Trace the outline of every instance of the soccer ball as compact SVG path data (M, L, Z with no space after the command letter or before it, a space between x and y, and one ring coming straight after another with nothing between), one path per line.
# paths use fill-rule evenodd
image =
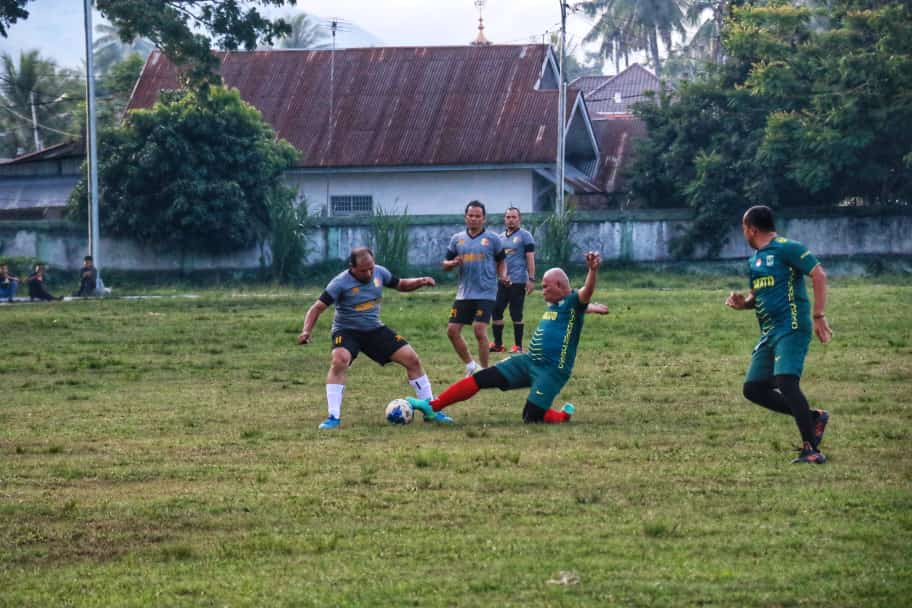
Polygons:
M391 424L409 424L413 418L413 409L406 400L401 399L395 399L388 404L385 411L386 420Z

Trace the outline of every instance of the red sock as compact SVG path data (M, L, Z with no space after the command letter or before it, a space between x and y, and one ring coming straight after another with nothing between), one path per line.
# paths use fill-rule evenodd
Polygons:
M569 422L570 419L570 415L564 412L553 409L549 409L545 412L544 419L545 424L558 424L562 423Z
M473 376L469 376L453 384L435 399L429 402L434 411L439 411L451 404L469 399L480 390Z

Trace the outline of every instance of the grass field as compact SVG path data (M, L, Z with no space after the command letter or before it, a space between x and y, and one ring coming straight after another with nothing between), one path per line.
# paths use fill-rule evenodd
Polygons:
M329 315L320 320L316 344L295 346L304 312L322 288L236 293L225 290L200 292L200 297L18 305L0 308L4 337L0 413L0 606L905 606L912 592L912 286L834 280L827 314L837 335L830 346L812 345L802 386L812 403L833 413L822 449L831 461L825 466L791 466L798 435L792 420L746 403L739 391L757 329L752 313L727 310L722 304L728 285L743 285L742 279L617 276L604 271L596 298L612 307L610 316L587 318L574 377L562 395L578 412L570 425L530 427L519 422L525 393L490 391L448 409L458 425L391 427L381 417L386 401L411 393L401 369L356 360L343 405L343 430L327 433L315 429L326 413L323 386L328 360ZM438 391L459 378L461 368L443 333L453 290L448 287L405 295L388 293L383 319L415 344ZM542 308L539 292L526 307L532 327Z

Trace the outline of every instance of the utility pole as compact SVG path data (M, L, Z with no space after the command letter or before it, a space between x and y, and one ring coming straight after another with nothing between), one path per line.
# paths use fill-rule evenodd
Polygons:
M559 88L558 121L557 175L556 184L557 194L555 208L556 214L563 214L565 207L564 195L565 171L565 144L566 122L566 87L564 74L565 58L566 21L568 6L564 0L559 0L561 11L561 24L559 50Z
M32 116L33 134L35 149L36 152L42 149L38 126L36 107L36 95L34 90L30 91L31 112Z
M91 0L84 0L84 16L86 55L87 127L87 149L89 178L88 183L88 190L90 210L89 217L89 253L92 257L97 273L96 290L100 291L104 287L101 278L101 266L99 254L99 220L98 195L96 124L95 98L92 39L92 7Z
M332 18L330 25L332 39L330 69L330 83L329 106L327 155L331 154L333 144L334 124L333 120L334 106L334 65L336 46L336 35L338 28L338 21ZM332 216L333 214L331 195L331 172L328 171L326 178L326 203L327 215Z

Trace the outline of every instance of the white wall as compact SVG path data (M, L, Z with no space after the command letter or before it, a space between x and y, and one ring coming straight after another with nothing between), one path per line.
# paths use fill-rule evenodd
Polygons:
M489 214L501 214L510 206L515 206L524 212L532 212L533 190L532 170L499 170L447 171L397 173L333 174L332 177L287 173L287 182L306 197L311 209L328 206L327 183L330 196L353 195L372 195L375 209L380 207L387 211L408 209L409 215L444 214L462 214L467 201L478 200L484 203Z

